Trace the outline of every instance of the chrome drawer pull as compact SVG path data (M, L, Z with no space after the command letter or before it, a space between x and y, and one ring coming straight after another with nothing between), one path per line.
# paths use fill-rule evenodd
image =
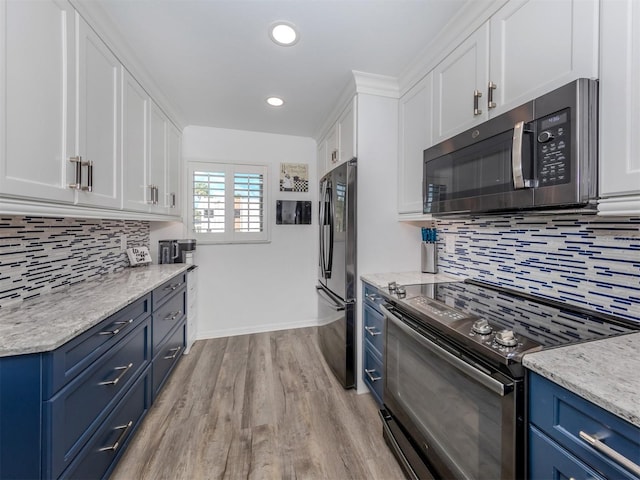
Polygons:
M124 328L131 324L131 323L135 320L131 319L127 321L121 321L113 323L116 325L122 325L122 327L116 329L111 331L103 331L99 332L99 335L116 335L121 332Z
M133 425L133 421L131 420L125 425L119 426L114 428L114 430L118 430L123 429L123 431L118 438L114 444L108 447L104 447L99 449L100 452L107 451L111 451L115 452L121 446L122 442L131 426Z
M173 352L173 355L168 355L164 357L164 359L171 360L176 358L181 349L180 345L179 347L176 347L169 350L169 352Z
M376 294L366 294L365 297L369 300L375 302L377 298L379 298L380 297Z
M170 285L164 288L164 290L171 290L173 291L180 287L182 284L182 282L179 283Z
M376 370L374 369L365 369L365 372L371 381L374 382L381 380L381 376L375 376L372 374L376 372Z
M640 476L640 466L639 466L601 441L597 437L588 434L580 430L579 435L581 439L585 440L588 444L601 453L607 456L637 476Z
M170 320L172 321L177 319L182 313L181 309L180 311L179 309L178 311L170 313L163 319L166 320Z
M116 367L115 366L114 370L122 370L122 371L118 377L117 377L113 380L101 382L100 381L99 385L116 385L133 366L133 362L126 366Z
M366 326L365 329L370 335L374 337L381 334L382 332L378 330L374 327L370 326Z

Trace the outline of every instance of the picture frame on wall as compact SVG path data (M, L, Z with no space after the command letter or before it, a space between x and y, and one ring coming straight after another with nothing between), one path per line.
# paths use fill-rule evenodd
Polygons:
M279 183L281 192L300 192L305 193L309 191L308 164L302 163L280 163L280 181Z

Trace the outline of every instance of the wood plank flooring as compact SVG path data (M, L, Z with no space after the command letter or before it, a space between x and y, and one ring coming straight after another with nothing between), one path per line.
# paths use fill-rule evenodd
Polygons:
M404 479L403 473L383 440L375 403L369 394L359 395L352 390L344 390L333 377L317 346L317 332L314 327L195 342L189 355L184 356L140 427L112 476L111 480L166 479Z

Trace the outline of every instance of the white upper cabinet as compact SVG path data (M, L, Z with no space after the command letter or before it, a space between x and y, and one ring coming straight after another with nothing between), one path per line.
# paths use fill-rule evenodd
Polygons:
M495 88L484 85L486 99L483 106L494 115L498 115L578 78L598 78L598 0L511 0L490 18L490 80ZM490 96L495 104L489 106Z
M68 159L75 154L75 41L74 9L65 1L0 1L0 194L69 203L74 201L75 191L67 185L74 182L73 175L74 170Z
M170 122L168 122L167 129L167 177L166 181L167 187L166 205L171 215L180 215L181 210L182 160L181 162L182 138L181 132Z
M160 108L152 101L150 106L149 125L149 140L148 185L151 196L151 212L156 213L166 213L166 207L165 198L167 194L165 179L165 173L167 166L167 118Z
M423 170L423 151L432 144L432 93L433 75L430 73L400 98L399 105L399 140L398 163L398 213L403 214L422 214L423 208L422 196Z
M433 105L434 109L433 134L434 144L475 125L487 118L487 112L483 105L483 99L486 94L485 87L488 82L489 74L488 70L489 50L489 25L485 24L477 30L443 60L433 71Z
M600 92L600 121L599 125L600 141L600 194L599 213L603 215L640 215L640 41L640 2L635 0L602 1L601 11Z
M339 146L339 163L342 163L352 159L356 156L357 145L356 130L356 101L355 97L347 106L338 119L338 129L340 137Z
M598 0L510 0L438 65L434 68L434 143L444 140L489 118L500 114L580 77L598 78L598 17L599 9Z
M78 190L78 204L112 208L121 208L121 171L120 144L121 118L120 114L121 66L118 60L86 22L77 16L78 48L78 85L79 89L77 153L83 160L83 172L82 188Z
M326 173L327 169L327 143L324 139L318 142L317 153L317 164L318 180Z
M145 212L149 211L151 194L147 179L148 145L148 135L147 130L149 111L150 98L141 86L125 69L122 76L123 107L123 157L122 161L123 179L123 209L128 210Z

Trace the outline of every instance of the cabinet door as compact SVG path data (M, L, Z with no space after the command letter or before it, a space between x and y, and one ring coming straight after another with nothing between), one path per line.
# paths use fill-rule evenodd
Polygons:
M172 215L181 215L181 187L182 183L181 178L182 168L181 145L181 132L171 122L167 122L167 177L166 181L167 185L166 205L168 209L168 213Z
M318 144L317 155L317 162L318 180L326 173L327 169L327 144L326 140L322 139Z
M483 103L486 93L486 86L488 82L489 26L487 22L477 30L440 63L435 68L433 72L434 87L433 91L434 121L433 142L437 143L467 129L488 118L487 111ZM474 91L479 91L483 95L478 100L478 112L474 111Z
M75 97L74 52L75 29L73 9L67 1L46 0L42 1L0 1L0 194L72 203L76 193L67 186L72 180L73 169L68 159L74 154Z
M349 104L341 115L338 121L339 139L339 163L345 162L355 157L356 155L356 110L356 101L355 99L349 103Z
M600 193L602 197L618 197L624 195L640 195L640 97L640 61L640 3L636 0L602 2L601 21L600 129ZM626 213L630 215L640 213L640 198L636 197L634 202L629 202ZM622 205L614 202L609 209L623 209Z
M166 138L167 122L166 117L157 105L152 101L150 105L149 124L149 146L148 175L149 187L155 187L156 190L155 201L152 197L151 211L155 213L166 213L165 198L166 192L165 181L167 143Z
M336 123L331 129L328 134L326 138L327 152L327 171L331 170L335 166L339 163L339 137L338 124Z
M487 85L483 85L484 99L482 108L490 110L493 117L580 77L597 78L598 74L598 0L512 0L492 16L490 23L490 81L497 86L491 93L496 106L489 109L488 100L490 96Z
M87 205L116 208L121 208L120 147L120 63L104 43L84 20L77 15L77 20L79 40L78 45L78 79L79 91L78 146L77 151L83 160L91 162L93 173L90 167L83 167L84 186L92 182L92 191L79 190L78 203Z
M401 97L399 104L399 151L398 174L398 213L422 213L423 209L422 193L423 173L423 151L431 145L432 137L432 88L433 78L431 73Z
M149 96L132 76L125 70L123 74L123 159L122 163L123 173L123 208L126 210L141 211L145 212L149 210L150 192L148 186L146 167L147 163L148 137L147 129L149 106Z

